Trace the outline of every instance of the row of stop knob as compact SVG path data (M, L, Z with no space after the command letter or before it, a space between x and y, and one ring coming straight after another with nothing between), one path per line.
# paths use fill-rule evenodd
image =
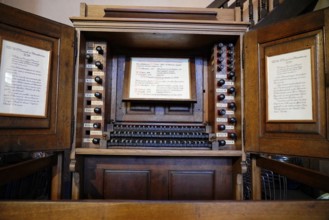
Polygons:
M85 117L86 121L85 120L86 127L85 125L86 144L92 143L92 144L96 145L100 144L100 138L102 126L103 117L102 117L104 113L102 107L102 100L104 99L103 90L103 86L105 78L104 72L106 60L106 44L103 42L87 42L86 46L87 46L85 57L86 65L86 78L87 88L86 93L91 94L87 96L86 103L87 109ZM88 93L93 90L97 90L92 93Z
M213 62L215 66L214 68L216 76L216 82L215 86L217 87L216 92L216 106L217 120L216 124L218 133L217 134L217 138L219 146L224 146L228 144L234 144L238 137L236 129L237 121L236 115L237 106L235 101L236 99L237 91L235 85L236 76L235 69L235 58L234 45L231 43L226 44L220 43L215 46L214 52L214 56L215 62Z
M92 63L94 61L94 57L93 54L87 53L86 56L87 63ZM98 60L94 62L95 66L99 69L101 70L103 69L103 65L101 61ZM103 55L104 53L104 51L102 47L100 46L96 46L95 50L96 50L99 55Z

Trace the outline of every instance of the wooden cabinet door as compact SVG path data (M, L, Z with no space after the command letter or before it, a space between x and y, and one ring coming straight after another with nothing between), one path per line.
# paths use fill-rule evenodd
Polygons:
M329 53L328 49L329 35L329 10L327 9L307 14L302 16L255 30L249 31L245 36L245 101L244 105L245 111L245 150L251 152L293 155L310 157L329 158L328 124L329 110L329 92L328 88L329 84Z
M0 152L30 151L39 150L58 150L70 147L71 138L73 83L73 64L74 60L73 47L74 32L72 27L66 26L8 6L0 4L0 49L1 63L0 82L1 86L0 99Z

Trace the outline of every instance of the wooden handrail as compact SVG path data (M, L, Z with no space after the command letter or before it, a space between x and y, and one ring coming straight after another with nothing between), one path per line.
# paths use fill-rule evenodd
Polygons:
M43 158L27 160L16 164L10 165L3 167L0 168L0 186L7 183L23 178L29 175L37 172L48 167L55 165L57 162L57 155L52 155Z
M119 202L107 201L100 201L58 202L48 202L42 201L34 202L0 202L0 215L2 220L11 219L23 219L27 220L34 219L98 219L119 220L123 219L146 220L151 219L162 220L166 219L193 220L200 220L239 219L243 220L248 219L286 219L311 220L329 219L329 201L255 201L233 201L211 202L191 202L137 201L123 201Z
M292 164L281 162L266 158L262 157L260 157L256 159L256 165L259 167L270 170L278 174L285 176L290 179L297 181L297 182L305 184L314 188L322 190L326 192L329 192L329 176L323 174L319 172L302 167Z

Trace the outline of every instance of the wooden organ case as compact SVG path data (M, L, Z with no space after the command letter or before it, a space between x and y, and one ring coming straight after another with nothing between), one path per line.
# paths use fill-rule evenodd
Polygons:
M78 46L78 58L76 76L76 134L72 154L71 168L74 172L73 192L74 198L182 200L203 200L242 199L242 173L246 171L245 142L250 151L292 155L327 157L328 153L325 95L323 56L323 30L313 31L313 22L303 30L284 30L281 34L279 26L275 27L276 35L271 35L269 30L248 33L244 39L249 24L240 21L240 11L236 9L190 9L172 8L166 9L109 7L81 5L82 16L71 18L77 32ZM294 82L283 78L276 63L284 69L293 67L282 62L286 59L295 62L295 57L305 56L299 51L306 51L311 70L305 70L301 63L294 63L295 67L307 72L308 78L300 77L296 88ZM187 59L187 75L183 81L188 83L188 89L177 75L184 75L183 66ZM301 113L296 112L296 108L309 108ZM316 145L316 152L305 145ZM287 94L293 104L287 105ZM276 96L271 98L272 86ZM291 69L294 78L298 71ZM190 93L184 97L183 89ZM303 84L309 84L311 88L307 89ZM266 80L273 75L274 79Z
M77 86L76 127L76 142L73 151L72 165L76 175L81 174L74 181L76 189L80 188L79 198L114 199L196 200L212 200L240 198L241 177L244 158L242 138L243 90L241 68L242 44L243 36L249 24L235 21L237 14L235 10L227 10L167 8L150 9L146 8L101 7L82 5L87 17L76 17L70 18L77 32L78 44Z
M73 71L73 30L68 27L31 17L31 22L23 25L19 19L8 19L12 10L4 6L1 15L1 52L9 50L2 46L4 40L30 46L50 52L48 88L44 105L47 113L41 116L19 115L0 113L1 152L50 150L60 152L72 145L69 167L73 174L72 187L72 199L190 200L212 200L243 199L243 174L246 170L246 152L269 154L278 154L329 159L328 102L328 20L329 13L327 9L252 31L248 31L248 23L242 22L239 9L135 8L81 4L81 16L71 18L76 31L75 48L76 62L74 78ZM281 72L289 75L289 81L282 77Z
M248 24L240 21L240 10L236 9L130 8L86 5L81 4L81 17L70 18L77 32L78 46L78 58L76 74L76 128L75 143L72 150L73 198L177 200L209 200L242 199L242 176L246 169L245 147L254 152L321 157L328 158L327 101L323 55L324 24L319 15L320 22L315 25L312 16L306 17L310 25L291 29L288 23L283 32L272 34L271 28L247 33ZM283 60L289 60L304 71L303 62L296 61L294 57L302 57L304 49L311 69L293 92L287 88L293 86L294 80L287 84L276 64L291 68L294 64L282 64ZM291 109L300 107L308 104L309 112L302 112L300 116ZM184 80L176 75L184 75L183 67L186 59L188 72ZM301 98L293 98L296 90L303 90ZM287 105L287 92L293 104ZM303 84L310 84L312 89L307 89ZM187 90L188 96L181 94L182 90ZM273 74L275 79L266 81Z

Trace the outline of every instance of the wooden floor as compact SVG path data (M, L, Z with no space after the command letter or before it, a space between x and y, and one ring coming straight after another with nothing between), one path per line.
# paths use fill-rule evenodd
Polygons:
M329 219L329 201L308 201L262 202L258 201L242 202L237 201L217 202L186 202L126 201L119 202L101 201L58 202L47 202L41 201L37 202L0 202L0 220L22 219L26 220L35 219L71 219L95 219L123 220L121 219L138 220L162 220L167 219L191 220L234 219L241 219L245 220L256 219L273 219L278 220L291 219L304 220Z

